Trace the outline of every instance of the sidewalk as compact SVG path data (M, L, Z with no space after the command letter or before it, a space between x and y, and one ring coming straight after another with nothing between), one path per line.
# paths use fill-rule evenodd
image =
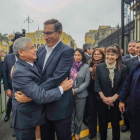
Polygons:
M3 119L5 115L5 114L4 112L2 119L0 121L0 140L17 140L13 137L12 136L13 130L14 129L10 128L11 121L11 117L10 120L8 122L4 122ZM121 140L130 140L130 132L124 132L126 133L121 133ZM107 140L112 140L112 129L108 129L108 136ZM83 123L82 128L82 130L88 129L87 128ZM82 138L81 140L89 140L88 137L84 137L86 138ZM97 140L99 140L99 132L97 135Z

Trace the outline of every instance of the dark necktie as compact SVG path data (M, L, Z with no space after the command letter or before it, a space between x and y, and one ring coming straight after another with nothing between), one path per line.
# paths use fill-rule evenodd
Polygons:
M38 70L37 68L34 63L33 66L36 70L37 72Z

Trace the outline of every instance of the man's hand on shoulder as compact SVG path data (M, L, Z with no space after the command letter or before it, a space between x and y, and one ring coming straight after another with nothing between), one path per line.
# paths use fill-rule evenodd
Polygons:
M29 102L33 100L32 99L24 95L21 91L17 91L15 94L15 98L18 102L23 103Z

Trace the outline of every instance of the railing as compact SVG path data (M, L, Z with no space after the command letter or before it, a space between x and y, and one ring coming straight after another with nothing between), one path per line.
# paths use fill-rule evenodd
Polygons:
M2 91L0 95L0 120L2 116L6 109L7 98L6 94L3 89L3 84L1 84L1 91Z

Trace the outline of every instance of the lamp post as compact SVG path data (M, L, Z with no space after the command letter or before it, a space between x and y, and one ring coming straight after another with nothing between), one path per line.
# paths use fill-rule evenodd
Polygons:
M24 21L24 24L27 20L28 24L28 38L29 36L29 24L33 22L34 22L29 16L28 14L28 18Z

